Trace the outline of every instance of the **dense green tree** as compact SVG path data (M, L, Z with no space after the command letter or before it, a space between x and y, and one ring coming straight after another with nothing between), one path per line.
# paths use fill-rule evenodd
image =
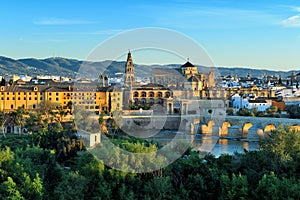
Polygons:
M300 136L299 132L294 132L296 131L289 130L289 127L280 126L271 136L271 140L266 140L265 142L261 144L261 149L265 151L273 153L278 156L283 160L287 161L292 160L297 160L300 156Z
M254 117L258 115L258 109L259 108L255 107L251 109L250 110L250 116Z
M29 130L28 131L32 133L37 132L41 129L47 128L48 126L48 120L46 119L43 120L42 115L36 112L30 112L29 114L29 118L27 118L25 127Z
M69 172L71 173L67 173L62 177L62 181L55 187L53 194L55 196L62 200L83 200L88 190L87 183L88 185L89 180L85 177L75 172Z
M234 109L231 107L226 110L227 115L234 115Z
M23 159L17 159L17 157L9 148L0 151L0 168L1 166L0 174L1 174L0 178L0 182L3 182L0 186L0 199L42 199L43 193L43 187L42 182L39 175L35 169L33 165L31 160ZM31 177L30 174L35 174Z
M171 181L170 177L164 177L156 178L156 177L151 180L149 180L146 184L145 182L144 190L144 194L145 194L144 198L149 199L174 199L173 196L175 192L173 187Z
M229 175L222 175L221 178L222 196L223 194L224 199L234 200L237 199L248 199L248 186L247 177L243 175L239 174L237 177L235 174L233 174L231 179L227 176Z
M67 109L69 109L70 114L73 114L74 110L74 106L72 101L68 101L67 106L66 104Z
M260 199L258 200L265 199L265 200L272 199L299 199L300 193L300 184L296 180L283 178L282 180L277 177L272 171L270 174L264 174L262 178L259 182L258 186L255 191L254 194L255 199Z
M18 189L16 184L11 177L8 177L6 181L2 182L0 185L0 199L7 199L16 200L25 200L25 199L21 194Z
M277 106L270 106L266 111L269 117L279 117L280 110L279 110Z
M161 147L158 143L137 138L117 135L107 137L111 142L121 148L111 149L106 148L98 154L99 159L88 152L77 153L80 149L79 141L72 130L71 126L54 123L40 129L32 129L33 135L8 135L6 139L0 138L0 199L118 199L299 199L300 193L300 136L299 132L292 131L287 127L281 127L260 143L260 151L248 151L242 154L224 155L217 158L210 154L203 156L189 149L184 152L182 156L168 166L153 172L131 173L117 170L112 168L113 164L118 164L125 169L135 166L138 170L143 168L145 163L156 166L164 162L164 158L156 154ZM181 144L176 147L170 149L170 154L177 154L186 148L185 144ZM136 154L145 152L148 156L144 157L137 155L122 155L121 149ZM43 134L37 135L41 130L45 130ZM102 143L102 148L106 144ZM93 153L97 153L96 148Z
M249 110L246 108L242 108L244 109L240 109L237 113L238 115L243 116L249 116L250 114Z
M290 118L296 119L300 119L300 106L296 105L293 105L286 108L286 109L288 113L290 116Z

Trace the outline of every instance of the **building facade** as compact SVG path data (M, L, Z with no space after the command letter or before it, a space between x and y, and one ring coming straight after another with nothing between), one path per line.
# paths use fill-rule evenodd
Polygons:
M0 91L0 110L9 112L15 110L19 107L22 107L26 110L38 110L46 106L51 105L58 108L58 107L67 108L70 104L74 106L81 107L86 110L94 112L97 114L104 112L111 112L122 109L122 90L112 90L108 87L99 87L84 85L80 86L12 86L1 86Z

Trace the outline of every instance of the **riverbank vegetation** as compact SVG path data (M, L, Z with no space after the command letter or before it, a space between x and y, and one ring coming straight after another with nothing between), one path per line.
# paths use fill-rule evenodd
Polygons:
M72 130L72 126L62 126L59 122L50 126L43 126L34 130L32 135L9 135L0 139L0 199L140 199L300 199L300 133L290 131L288 127L281 127L266 140L261 142L259 151L247 151L243 154L223 155L217 158L210 154L205 155L188 149L185 154L167 167L153 172L141 173L128 173L112 169L86 151L81 141ZM148 147L154 150L161 148L158 143L130 137L126 138L119 138L114 134L113 143L121 148L135 152L149 151ZM119 158L117 151L113 156Z

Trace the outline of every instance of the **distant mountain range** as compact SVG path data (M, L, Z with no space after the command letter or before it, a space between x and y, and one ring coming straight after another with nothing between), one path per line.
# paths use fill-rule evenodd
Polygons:
M53 75L71 77L75 77L83 75L90 78L94 78L98 77L100 73L108 75L111 77L115 75L115 73L120 72L124 72L125 66L125 62L110 61L94 62L89 62L72 59L57 57L42 59L26 58L28 59L17 59L17 60L1 56L0 57L0 76L8 74L27 75L31 76L44 75ZM253 77L260 77L264 74L269 75L273 75L280 74L283 78L291 75L292 71L287 72L246 68L233 68L217 67L215 70L216 73L224 76L229 75L245 76L249 73L251 73ZM154 65L142 65L136 64L135 71L137 76L143 77L147 77L151 76L152 68L179 68L182 64ZM199 71L206 73L212 69L210 67L198 66Z

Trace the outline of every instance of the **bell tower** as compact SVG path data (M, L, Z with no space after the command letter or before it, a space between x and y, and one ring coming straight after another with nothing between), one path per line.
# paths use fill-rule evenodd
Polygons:
M125 70L125 80L124 82L125 86L130 87L134 85L135 83L134 65L133 62L131 52L129 51L128 53L126 65Z

